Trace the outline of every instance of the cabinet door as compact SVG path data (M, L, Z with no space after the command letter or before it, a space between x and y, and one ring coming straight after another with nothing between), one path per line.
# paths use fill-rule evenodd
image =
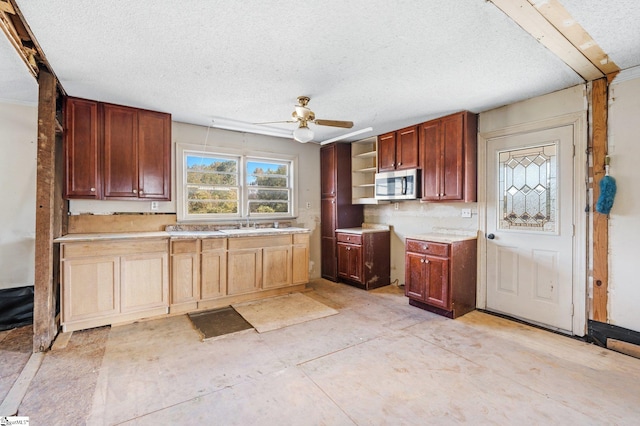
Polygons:
M396 132L396 162L395 169L397 170L418 168L419 162L418 126L412 126Z
M338 271L338 276L353 281L360 283L363 283L362 270L362 247L358 245L339 243L337 245Z
M162 113L140 110L137 114L138 119L137 140L138 162L138 194L140 198L159 200L170 200L170 150L171 138L170 134L171 128L170 115Z
M307 283L309 280L309 234L293 234L292 257L292 284L296 284Z
M232 250L228 251L227 286L228 294L231 295L246 293L260 290L262 279L262 249L257 248L253 249Z
M378 171L391 171L395 170L396 152L396 132L392 132L378 136Z
M115 256L108 257L94 257L66 260L62 261L62 287L63 295L62 324L78 320L115 315L119 313L120 286L119 273L119 258Z
M334 197L337 191L336 174L336 149L335 145L328 145L321 148L320 156L321 176L321 197Z
M107 104L103 105L104 116L104 162L103 166L104 198L138 198L138 171L137 166L138 162L137 141L138 136L137 115L137 110L130 108Z
M429 304L438 307L448 310L450 309L449 286L449 260L445 258L434 257L430 256L425 256L426 274L425 280L426 288L426 292L424 301Z
M458 114L441 119L442 157L442 166L441 200L463 200L463 186L464 182L463 177L464 164L463 157L463 114Z
M227 295L226 280L226 273L227 257L224 249L219 251L203 252L200 257L201 271L201 299L210 299Z
M427 272L425 266L425 256L419 253L407 252L405 256L405 294L406 296L419 301L425 301L425 280Z
M441 171L440 173L441 157L440 130L439 121L435 120L430 122L425 123L420 126L420 139L422 159L422 200L434 201L440 199Z
M265 289L281 287L291 285L291 272L292 268L291 245L284 246L266 247L262 251L263 279L262 288Z
M336 239L333 237L329 237L321 236L321 273L322 277L333 281L337 281L337 266L336 243Z
M198 257L197 253L172 254L171 265L172 274L171 287L171 304L197 301L200 297L199 292L199 272Z
M333 198L321 199L321 237L327 237L334 238L335 236L337 209L336 204L336 200Z
M121 270L121 313L168 306L168 253L153 253L121 256Z
M100 157L98 133L98 103L93 101L71 98L65 98L65 129L64 146L65 168L65 198L90 198L97 199L101 198L100 165Z

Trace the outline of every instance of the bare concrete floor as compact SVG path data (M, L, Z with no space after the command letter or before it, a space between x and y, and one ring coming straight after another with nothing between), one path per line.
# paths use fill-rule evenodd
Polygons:
M466 424L529 425L535 424L640 425L640 360L565 337L476 311L452 321L410 306L399 288L390 286L369 292L319 279L310 283L308 295L338 310L338 314L260 334L253 331L203 343L185 315L116 327L106 327L74 333L66 348L48 352L19 409L19 416L29 416L32 424L62 425L161 424L218 425L389 425Z

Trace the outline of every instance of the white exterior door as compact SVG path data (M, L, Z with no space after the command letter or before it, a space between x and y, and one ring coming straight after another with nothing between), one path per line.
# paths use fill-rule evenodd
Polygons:
M486 225L487 246L486 257L487 309L572 334L573 328L573 240L574 236L573 213L574 142L572 125L555 128L501 137L487 140L486 167L487 202Z

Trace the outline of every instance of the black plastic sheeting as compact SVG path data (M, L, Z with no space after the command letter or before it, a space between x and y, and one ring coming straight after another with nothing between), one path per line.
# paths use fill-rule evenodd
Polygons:
M32 286L21 287L6 289L0 289L0 331L12 329L33 323L34 287Z

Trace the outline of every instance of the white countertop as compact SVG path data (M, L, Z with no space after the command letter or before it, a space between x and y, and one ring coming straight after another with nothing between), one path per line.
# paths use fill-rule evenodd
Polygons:
M174 231L138 232L116 233L67 234L54 240L54 242L62 243L69 242L121 240L128 239L167 238L177 239L184 238L230 238L254 236L268 236L298 233L309 233L310 229L294 227L287 227L283 228L252 228L230 229L215 231Z
M477 239L477 235L466 234L466 235L447 234L441 233L430 233L426 234L408 235L407 234L406 239L412 239L416 240L436 242L445 243L452 243L461 241L472 240Z
M369 224L363 224L363 227L348 228L344 228L336 229L335 232L345 233L360 234L366 233L385 232L389 232L391 228L387 225Z

